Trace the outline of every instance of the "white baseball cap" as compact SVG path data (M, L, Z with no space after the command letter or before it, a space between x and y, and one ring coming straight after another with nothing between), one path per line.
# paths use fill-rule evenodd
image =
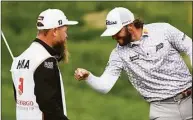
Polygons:
M68 21L68 20L65 15L61 10L57 9L48 9L40 13L40 15L38 17L37 24L37 28L38 30L47 29L55 28L65 25L74 25L79 23L76 21Z
M134 20L134 16L132 12L125 8L121 7L117 7L115 8L109 12L106 18L106 24L107 28L103 33L101 36L112 36L119 32L123 27L124 26L129 24L133 22Z

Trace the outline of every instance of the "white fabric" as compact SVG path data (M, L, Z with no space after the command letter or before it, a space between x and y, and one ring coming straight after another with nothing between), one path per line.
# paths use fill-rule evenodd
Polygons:
M61 72L60 73L60 77L61 91L62 97L63 111L65 116L67 116L67 112L66 105L65 93L63 83ZM59 71L60 71L60 70L59 69Z
M15 58L14 59L11 69L12 77L16 92L17 103L16 106L16 120L42 120L42 111L40 110L38 105L36 101L36 97L34 94L34 89L35 85L33 76L36 69L43 61L50 57L52 57L48 52L43 46L36 42L33 42L30 47L19 56ZM29 60L29 68L22 66L18 67L18 62L22 63L21 60L25 60L24 63L25 66L26 61ZM64 91L63 84L61 81L61 88L62 98L65 99L64 95ZM64 111L66 114L65 100L63 100ZM21 86L21 85L23 82L23 89L21 92L21 88L18 87ZM23 79L23 81L22 83L21 80L19 79Z
M86 81L88 84L89 86L90 84L91 88L95 89L97 91L105 94L109 92L114 85L118 79L119 76L113 76L109 74L104 72L102 76L100 77L98 77L94 76L91 72L89 75Z
M124 26L133 22L134 20L134 16L132 12L125 8L121 7L117 7L115 8L109 12L106 18L106 24L107 28L103 33L101 36L112 36L119 32L123 27Z
M192 76L187 66L180 55L181 52L185 52L189 56L192 62L192 39L179 30L167 23L151 23L153 24L148 24L144 26L144 31L142 36L140 40L129 44L124 46L118 46L112 51L107 65L104 74L115 76L119 76L122 70L124 70L128 76L128 79L131 83L142 96L149 102L159 100L161 100L172 97L186 89L192 86ZM104 88L112 88L107 84L103 84L99 86L101 83L98 84L93 83L91 87L95 87L96 84L96 89L100 91L100 87ZM105 77L106 83L108 83L111 78ZM93 82L88 82L90 84ZM98 81L96 78L96 82Z
M176 49L180 52L185 52L186 54L187 56L188 54L191 64L192 67L192 39L186 35L187 34L181 32L181 31L174 27L170 25L168 25L167 31L169 35L167 36L171 38L172 39L168 39L169 41L175 49Z
M65 25L74 25L79 23L76 21L68 21L68 20L62 11L58 9L48 9L46 10L41 13L40 14L38 18L37 22L39 22L43 24L43 26L37 26L37 29L41 30L42 29L48 29L55 28Z

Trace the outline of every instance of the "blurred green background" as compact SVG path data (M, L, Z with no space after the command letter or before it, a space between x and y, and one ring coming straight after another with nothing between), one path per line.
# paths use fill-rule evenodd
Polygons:
M109 57L111 50L116 46L116 42L109 37L101 38L100 36L105 29L105 19L108 12L115 7L120 6L128 8L134 13L136 18L141 18L146 24L154 22L168 22L182 31L192 38L192 2L113 2L62 2L45 2L1 2L2 9L1 16L1 26L14 55L17 56L23 52L31 43L36 36L36 20L40 12L49 8L57 8L63 10L69 20L75 20L79 21L78 26L69 26L68 37L69 35L68 44L71 55L69 64L60 64L61 69L64 82L67 106L68 117L72 120L148 120L149 110L149 104L145 102L132 86L123 72L121 76L111 91L105 95L98 93L93 90L84 82L78 82L73 78L74 70L78 67L82 67L92 71L95 75L99 76L102 74ZM13 95L12 81L11 77L10 68L12 60L3 41L1 39L1 49L2 51L1 62L2 98L1 96L2 102L2 120L15 120L15 105ZM189 59L183 54L182 54L189 68L190 68Z

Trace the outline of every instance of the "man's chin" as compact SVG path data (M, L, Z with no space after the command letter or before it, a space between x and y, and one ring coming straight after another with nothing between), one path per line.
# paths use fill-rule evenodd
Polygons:
M123 44L119 44L119 46L125 46Z
M129 43L121 43L123 44L119 43L120 46L124 46L128 44Z

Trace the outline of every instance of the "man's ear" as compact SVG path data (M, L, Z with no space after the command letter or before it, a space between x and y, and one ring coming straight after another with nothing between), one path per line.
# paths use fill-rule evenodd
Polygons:
M53 36L55 37L57 34L57 28L53 28L55 29L52 29Z

